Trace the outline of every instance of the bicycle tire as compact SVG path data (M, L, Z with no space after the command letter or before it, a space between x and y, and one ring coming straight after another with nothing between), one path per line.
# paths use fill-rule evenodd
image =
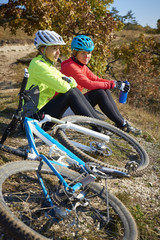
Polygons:
M61 144L62 144L66 147L85 162L94 162L102 164L108 167L115 168L121 171L126 172L126 165L128 162L132 163L133 161L138 163L138 167L136 171L130 171L131 175L135 176L141 175L146 169L149 164L149 159L148 155L141 145L132 137L130 135L108 123L97 119L81 116L73 115L75 116L68 116L62 119L62 120L81 125L87 128L92 129L96 127L101 128L101 131L109 133L110 137L110 142L106 144L112 151L112 155L108 156L102 154L96 153L91 152L80 149L71 142L77 139L79 143L85 144L83 142L89 147L90 142L94 142L94 140L100 142L98 138L90 137L86 135L72 130L66 129L59 127L56 132L56 136Z
M43 201L42 195L39 191L39 188L32 172L35 172L39 166L39 161L15 161L1 166L0 171L0 214L1 224L9 234L17 240L20 239L26 240L61 239L76 239L76 236L72 233L73 229L67 228L66 232L62 229L66 219L60 224L60 232L58 227L54 228L53 219L47 215L47 208ZM137 240L137 229L135 221L130 213L120 200L113 195L109 193L110 220L105 233L96 229L93 221L87 221L93 219L92 215L88 215L81 224L82 228L79 232L80 237L90 236L94 234L94 239L99 239L102 235L102 239L117 239L115 240L124 239ZM101 206L101 215L104 210L102 205L105 203L105 194L104 187L99 185L96 183L92 183L87 187L92 193L93 201L91 197L92 207L96 209ZM80 175L78 173L56 165L56 169L65 177L72 180ZM42 173L47 176L52 176L50 171L46 165L44 164L42 168ZM36 204L37 200L42 207L39 209ZM80 213L83 217L85 210L83 209ZM49 178L47 183L51 183ZM29 213L29 217L26 215ZM67 221L69 221L67 217ZM60 239L60 235L62 234Z

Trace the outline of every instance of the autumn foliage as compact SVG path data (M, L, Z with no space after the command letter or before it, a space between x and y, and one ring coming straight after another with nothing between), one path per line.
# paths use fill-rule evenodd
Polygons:
M121 66L121 71L117 76L122 79L127 79L131 84L131 90L129 94L129 102L136 106L144 107L155 112L160 113L160 76L160 43L155 42L154 38L145 38L143 34L141 34L138 39L133 41L129 44L123 44L120 46L116 47L112 50L113 58L120 62Z
M82 0L29 0L18 0L16 1L10 0L8 4L2 5L0 8L0 24L4 27L8 27L11 29L12 33L16 33L17 28L21 28L25 32L31 35L36 31L40 29L46 29L53 30L57 32L63 36L64 40L68 43L68 47L62 52L66 55L69 54L69 48L71 41L75 35L82 34L88 35L94 40L95 44L95 50L93 54L93 62L91 62L91 66L95 69L99 66L99 72L101 73L105 68L104 60L108 53L108 43L110 42L112 34L115 29L120 26L112 17L107 8L109 5L109 3L113 3L113 0L88 0L90 1ZM101 61L101 65L98 65Z

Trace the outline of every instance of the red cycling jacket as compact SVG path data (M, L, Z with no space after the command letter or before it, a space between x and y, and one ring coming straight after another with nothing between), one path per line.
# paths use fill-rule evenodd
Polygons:
M73 77L76 81L78 85L78 89L81 91L85 88L89 90L102 89L110 89L115 87L115 83L114 80L108 80L101 78L100 78L92 73L90 69L85 65L82 65L77 62L76 62L71 58L69 58L61 63L61 72L65 75L69 77Z

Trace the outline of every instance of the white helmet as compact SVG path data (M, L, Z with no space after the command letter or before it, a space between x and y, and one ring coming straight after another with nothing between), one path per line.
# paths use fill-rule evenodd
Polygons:
M53 31L45 30L39 30L36 34L36 36L34 40L34 43L37 49L41 46L42 46L46 45L44 46L60 45L65 45L65 43L60 35Z

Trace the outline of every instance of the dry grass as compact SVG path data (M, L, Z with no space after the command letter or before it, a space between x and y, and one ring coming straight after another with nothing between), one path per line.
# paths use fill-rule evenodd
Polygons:
M156 42L160 42L160 34L147 34L141 31L137 30L124 30L119 32L118 31L115 35L115 38L112 43L113 44L115 45L116 44L120 45L124 43L128 43L132 41L137 40L139 38L140 34L144 34L145 37L148 38L152 37Z
M149 112L142 108L137 108L132 106L128 104L121 104L116 101L118 107L120 111L123 115L129 121L135 126L143 130L143 137L148 141L159 141L160 144L160 120L159 116L154 115L153 113L149 113ZM129 99L129 96L128 97Z
M29 36L25 33L19 29L19 31L18 29L15 35L11 34L10 30L8 28L4 30L4 28L0 26L0 41L4 41L3 40L5 41L16 40L20 41L18 40L32 40L33 42L33 37L34 33L32 36Z
M134 40L138 39L138 38L141 33L140 31L127 30L123 30L123 31L118 32L115 34L115 38L112 43L113 44L115 45L116 44L120 45L124 43L127 43Z

